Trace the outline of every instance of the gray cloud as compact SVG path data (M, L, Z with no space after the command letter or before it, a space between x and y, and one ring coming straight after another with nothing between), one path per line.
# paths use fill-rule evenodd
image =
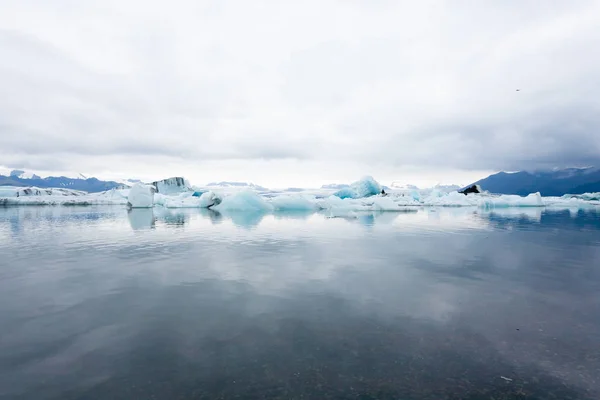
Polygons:
M61 1L46 5L37 1L0 1L0 164L49 170L58 169L97 172L103 163L136 176L161 161L168 176L172 165L184 166L212 162L248 173L248 179L269 179L266 175L298 174L298 166L285 160L297 160L308 168L326 168L332 179L342 178L344 166L365 165L371 173L423 169L484 170L509 170L595 164L600 166L600 82L596 77L600 66L600 6L592 0L547 5L526 1L464 3L460 2L371 2L311 1L299 3L229 1L210 6L182 0L169 5L140 1L92 3ZM252 176L253 166L280 160L259 174Z

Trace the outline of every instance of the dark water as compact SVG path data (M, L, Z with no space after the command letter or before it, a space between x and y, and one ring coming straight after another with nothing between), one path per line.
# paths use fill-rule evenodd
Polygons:
M481 213L471 209L441 209L398 214L366 214L357 219L327 219L320 215L296 214L269 215L241 214L224 215L194 210L179 212L140 210L130 213L120 208L0 208L0 399L565 399L600 399L600 213L578 211L506 210L502 213Z

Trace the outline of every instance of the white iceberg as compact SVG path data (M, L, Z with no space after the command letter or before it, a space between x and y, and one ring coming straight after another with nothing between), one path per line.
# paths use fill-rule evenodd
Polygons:
M270 202L274 210L281 211L314 211L318 208L314 198L310 199L301 195L281 195L272 198Z
M166 196L159 193L155 195L154 204L160 206L167 208L209 208L221 203L222 197L211 191L208 191L199 196L194 196L193 192L182 193L177 196Z
M594 193L586 193L579 195L567 195L563 196L563 198L568 197L575 198L583 200L592 201L596 201L600 202L600 192L596 192Z
M180 177L173 177L157 181L152 183L157 193L165 194L166 195L170 195L185 192L192 192L193 190L191 186L188 181L184 178Z
M479 199L478 206L485 209L496 208L521 207L543 207L546 206L539 192L533 193L525 197L514 195L503 195L496 197L483 197Z
M128 206L132 208L148 208L153 207L154 203L154 195L155 189L153 186L141 184L137 183L129 190L128 199Z
M89 193L70 189L58 188L13 187L0 187L0 205L5 206L38 206L55 205L76 206L99 205L123 205L127 203L127 190L122 190L112 189L108 191L99 193Z
M268 202L262 197L254 192L245 190L238 193L223 198L220 204L211 208L218 211L252 211L254 212L259 211L264 212L273 211L273 205Z
M84 196L88 194L87 192L76 190L61 188L40 188L32 186L30 187L1 186L0 186L0 197L18 197L47 196Z

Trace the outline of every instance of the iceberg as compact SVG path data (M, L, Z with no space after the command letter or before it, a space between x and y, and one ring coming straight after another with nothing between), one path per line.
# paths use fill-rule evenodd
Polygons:
M275 211L314 211L317 209L317 205L314 200L309 199L301 195L281 195L273 198L270 202L273 207Z
M537 193L532 193L525 197L514 195L504 195L496 197L484 197L478 200L478 206L485 209L496 208L521 207L541 207L545 206L541 195L538 191Z
M572 195L568 194L561 197L561 199L574 199L572 198L588 201L593 201L600 202L600 192L596 192L594 193L585 193L578 195Z
M382 186L371 176L365 176L360 180L351 184L350 187L346 187L341 189L334 193L334 196L338 197L342 199L349 198L355 199L367 197L380 194L382 190Z
M199 197L194 194L197 192L190 192L182 193L177 196L167 196L159 194L156 194L154 203L159 206L162 206L166 208L209 208L219 204L223 198L211 191L202 193Z
M40 188L32 186L28 187L2 186L0 189L0 197L19 197L42 196L83 196L88 194L87 192L76 190L61 188Z
M399 211L401 206L406 206L405 204L401 204L395 201L389 197L381 197L374 199L373 203L371 207L373 211Z
M157 193L166 194L173 194L191 191L194 192L188 181L181 177L171 177L173 178L164 179L159 181L151 182L155 189Z
M273 206L262 197L253 191L245 190L226 197L222 199L221 203L211 208L218 211L260 211L264 212L273 211Z
M61 188L7 187L0 187L0 206L53 206L57 205L72 206L105 205L123 205L127 204L127 194L128 190L118 190L114 189L104 192L92 194L76 190Z
M219 205L222 201L222 198L214 192L213 191L209 191L202 194L199 199L200 201L200 207L204 208L208 208Z
M416 201L421 203L425 206L441 206L445 207L476 206L478 205L479 199L474 195L470 194L465 196L465 195L458 192L451 192L446 194L435 190L429 193L429 195L424 198Z
M127 205L131 208L148 208L153 207L154 203L154 194L156 189L152 186L137 183L129 191L128 197L128 201Z

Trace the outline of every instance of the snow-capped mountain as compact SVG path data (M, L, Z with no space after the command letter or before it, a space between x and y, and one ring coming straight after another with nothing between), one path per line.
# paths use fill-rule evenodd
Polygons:
M22 170L14 170L10 171L9 176L14 178L29 179L40 179L40 176L37 175L33 173L24 171Z
M120 183L112 181L103 181L96 178L88 178L80 174L75 178L62 176L58 177L52 176L42 178L37 174L21 170L12 170L6 175L0 174L0 186L32 187L41 188L62 188L81 191L92 192L99 192L112 189L120 186Z

